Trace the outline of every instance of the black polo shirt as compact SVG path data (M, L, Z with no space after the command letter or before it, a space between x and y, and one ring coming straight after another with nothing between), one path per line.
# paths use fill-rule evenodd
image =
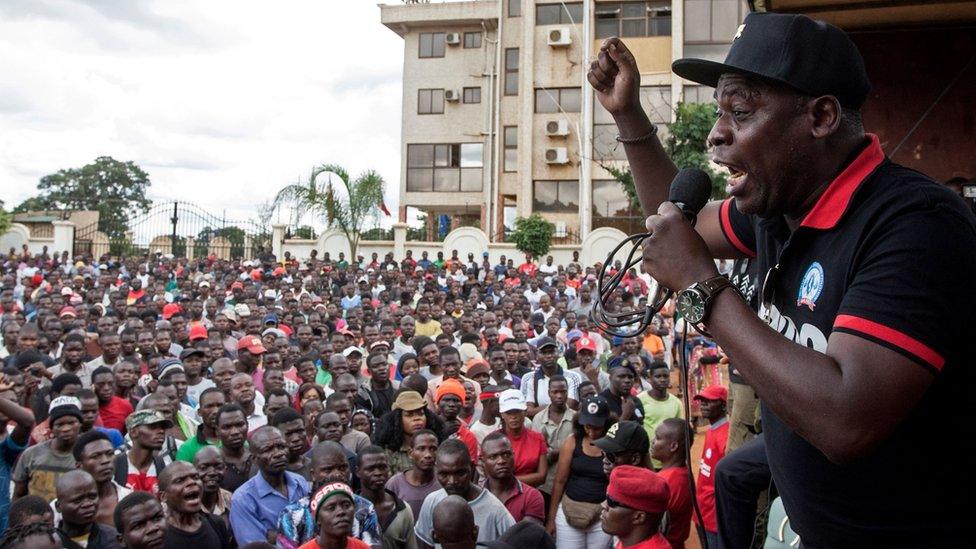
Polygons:
M846 465L836 465L782 422L770 408L763 406L763 425L770 468L792 524L806 547L873 546L956 546L968 529L975 477L967 456L968 406L974 375L969 352L976 309L976 219L960 198L924 175L886 160L876 136L870 135L868 144L829 186L795 232L790 231L782 218L762 219L739 212L731 199L720 208L721 227L731 245L755 258L760 278L777 264L779 272L759 295L772 295L771 308L760 307L760 313L774 329L793 341L825 353L831 332L843 332L880 344L907 356L933 375L933 385L895 432L868 457Z

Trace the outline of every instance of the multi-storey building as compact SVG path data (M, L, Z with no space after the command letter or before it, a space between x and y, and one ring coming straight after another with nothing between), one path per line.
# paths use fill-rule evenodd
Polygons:
M721 60L749 6L742 0L646 0L632 1L472 0L455 2L411 3L381 6L382 23L404 38L402 135L399 219L404 222L418 210L426 215L429 237L459 226L477 225L494 241L501 240L515 218L538 212L556 224L556 242L576 243L595 227L615 226L629 233L642 227L642 218L630 209L626 195L604 166L619 164L626 158L615 140L617 129L585 80L588 67L606 37L621 36L634 53L641 73L641 100L652 119L664 133L677 101L711 101L711 90L684 82L670 71L671 60L691 56Z

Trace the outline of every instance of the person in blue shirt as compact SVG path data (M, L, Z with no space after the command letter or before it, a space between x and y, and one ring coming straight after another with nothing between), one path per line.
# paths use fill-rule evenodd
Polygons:
M288 448L282 433L274 427L264 426L254 431L250 438L250 448L257 461L259 473L248 480L234 492L231 502L230 520L234 536L240 546L255 542L276 543L278 519L285 507L309 495L309 484L302 476L287 471L288 461Z
M14 390L14 385L5 374L0 373L0 425L6 425L12 419L15 424L14 429L8 434L7 429L0 429L0 535L6 530L10 503L10 496L11 472L17 459L26 448L29 443L30 434L34 424L34 415L30 410L19 405Z

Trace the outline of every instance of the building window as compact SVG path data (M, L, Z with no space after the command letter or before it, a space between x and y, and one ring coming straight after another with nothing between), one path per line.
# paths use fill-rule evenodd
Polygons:
M505 126L503 131L504 151L504 165L503 170L506 172L513 172L517 171L518 165L518 151L517 147L518 137L518 131L517 126Z
M481 102L481 87L464 87L463 90L463 103L468 103L472 104Z
M445 56L446 33L441 32L437 33L421 33L419 37L419 58L439 58Z
M482 44L482 34L479 32L465 32L464 37L463 48L480 48Z
M628 37L671 36L671 2L657 0L644 2L604 3L597 4L596 13L595 33L597 38L604 38L612 36Z
M581 109L581 88L540 88L535 90L535 113L558 113L562 112L571 113L578 113Z
M483 143L462 143L460 144L409 144L407 150L407 190L413 192L480 192L483 187L482 179L483 171Z
M536 25L565 24L581 24L583 17L583 5L580 1L575 3L540 4L536 6Z
M521 4L522 0L508 0L508 17L521 17Z
M692 43L710 43L727 44L731 42L739 26L748 12L748 4L741 0L684 0L685 41Z
M444 114L444 89L418 89L418 114Z
M617 228L628 234L644 232L644 218L638 209L633 208L627 195L618 180L593 180L592 185L592 228L609 227Z
M519 84L519 48L509 48L505 50L505 70L504 95L517 95Z
M578 212L579 184L578 180L569 180L565 181L533 181L533 211L557 213Z

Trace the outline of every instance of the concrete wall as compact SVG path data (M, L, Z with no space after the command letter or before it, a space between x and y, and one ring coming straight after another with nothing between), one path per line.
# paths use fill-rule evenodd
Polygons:
M443 252L445 257L450 257L452 250L457 249L462 260L471 252L480 261L482 253L487 250L491 261L496 262L501 254L514 259L517 264L523 262L523 256L512 243L489 243L487 235L479 229L471 227L461 227L448 234L443 242L424 242L404 241L404 250L412 250L414 259L419 259L425 250L431 260L436 258L437 252ZM590 232L580 245L553 245L547 255L552 255L556 264L566 264L570 262L574 251L579 251L581 261L585 266L604 261L607 254L627 236L621 231L611 228L601 228ZM326 231L317 240L285 239L280 252L290 252L292 256L302 260L310 256L312 249L318 249L320 258L326 251L335 259L341 251L349 258L350 254L348 243L342 233L335 231ZM381 258L395 249L397 241L360 241L357 254L369 259L374 251ZM405 232L397 231L397 237L405 236ZM403 257L395 254L397 261Z
M74 233L74 224L68 221L56 221L52 223L53 228L51 237L40 237L31 234L30 229L25 224L13 222L5 234L0 235L0 253L5 254L12 248L19 252L24 244L28 245L29 251L33 254L41 253L46 245L51 255L67 250L73 255Z

